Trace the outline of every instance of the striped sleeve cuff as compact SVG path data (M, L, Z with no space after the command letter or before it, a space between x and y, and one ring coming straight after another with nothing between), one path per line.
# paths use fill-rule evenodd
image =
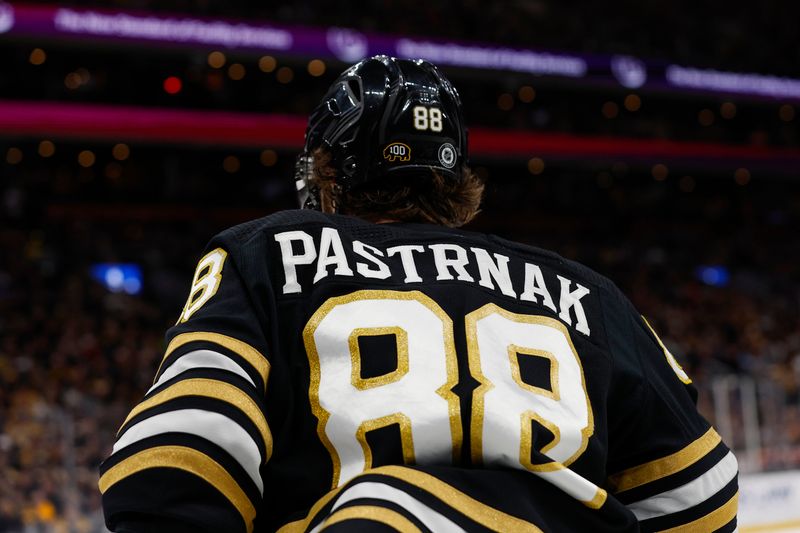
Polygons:
M737 480L738 466L735 456L727 449L714 429L710 428L705 434L682 449L670 455L625 470L609 478L609 483L618 499L625 504L637 518L643 531L711 531L735 529L736 523L738 488Z
M131 512L157 516L166 512L170 518L182 518L183 509L190 509L192 500L215 501L239 517L238 524L203 524L228 530L252 531L257 508L265 490L259 469L271 458L272 436L265 414L263 398L270 365L262 354L243 342L215 333L195 332L177 336L168 347L154 384L143 399L130 413L119 430L112 454L101 467L100 489L103 495L107 519L114 520L108 514ZM196 522L198 517L186 515L187 522ZM182 479L180 487L169 482L173 479Z

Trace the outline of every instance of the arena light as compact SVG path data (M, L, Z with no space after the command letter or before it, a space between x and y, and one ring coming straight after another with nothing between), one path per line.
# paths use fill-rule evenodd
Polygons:
M746 168L738 168L734 173L734 180L738 185L743 186L748 184L751 179L751 175L750 171Z
M634 94L630 94L625 97L624 102L625 109L631 112L635 112L639 110L641 106L641 99L638 95Z
M730 278L730 274L727 268L721 265L702 265L697 267L695 273L697 278L705 284L714 287L724 287L728 285Z
M294 76L294 72L289 66L284 66L279 68L277 72L276 77L279 82L283 84L288 84L293 80Z
M111 180L114 181L118 180L122 175L122 167L119 163L115 162L111 162L106 165L104 171L104 175Z
M537 175L541 174L544 170L545 166L544 160L538 157L534 157L529 160L527 164L528 171L533 175Z
M727 120L731 120L735 117L737 113L737 109L735 104L731 102L726 102L721 103L720 110L720 114L723 118Z
M81 80L79 75L75 72L69 72L65 77L64 83L65 87L71 90L74 90L79 88L81 84Z
M498 69L535 74L580 78L586 75L588 68L587 59L577 55L562 54L515 49L509 47L447 42L442 42L430 39L421 40L402 38L394 42L393 50L398 57L424 58L437 64L486 69Z
M302 147L307 117L273 114L152 108L90 104L0 100L0 136L26 137L88 139L106 142L127 142L142 141L170 144L230 146L263 149L264 145L276 149L298 150ZM547 161L575 159L602 161L637 161L647 165L679 161L689 164L713 165L732 172L735 168L767 168L774 172L795 174L800 165L800 150L793 148L778 148L763 146L613 137L589 137L558 133L470 128L470 153L476 157L498 158L528 161L533 153Z
M56 32L68 34L85 35L131 40L155 41L205 45L219 45L231 48L237 47L288 50L292 48L293 38L291 31L280 28L229 21L206 19L189 16L175 17L166 17L153 14L137 14L106 10L68 8L64 7L54 8L47 14L44 9L33 7L22 6L14 8L18 11L18 25L27 21L19 18L23 14L38 15L36 24L49 23Z
M143 277L141 267L135 264L127 263L99 263L93 265L90 269L91 277L100 283L108 290L112 292L124 292L128 294L135 295L141 293L143 284Z
M617 104L611 101L606 101L601 108L601 112L606 119L612 119L617 117L619 112L619 108Z
M207 57L207 62L210 67L215 68L221 68L225 65L226 61L226 57L223 52L217 51L211 51Z
M513 108L514 104L514 99L512 95L508 93L502 93L498 98L497 103L497 107L502 111L509 111Z
M325 72L326 68L324 61L317 59L313 59L308 63L307 68L308 71L311 76L316 77L322 76Z
M20 163L23 158L23 154L22 150L16 147L12 147L7 150L6 155L6 162L11 165L15 165Z
M222 163L223 168L227 173L231 174L235 173L239 171L241 166L239 158L233 155L230 155L225 157Z
M238 81L242 80L246 74L246 70L244 66L240 63L234 63L229 66L228 71L228 76L231 80Z
M275 165L277 161L277 154L274 150L270 149L265 149L260 154L260 160L262 165L266 167L271 167Z
M518 97L521 102L526 103L532 103L536 96L536 92L534 88L528 85L526 85L519 88L518 93Z
M442 66L496 71L501 70L541 76L553 76L578 81L586 79L593 85L615 79L620 88L710 92L720 94L800 101L800 79L702 69L619 55L578 54L519 48L504 45L430 38L414 38L364 32L346 28L313 28L289 26L260 21L212 18L189 15L168 15L101 8L88 8L16 3L0 3L4 8L0 16L0 32L23 38L83 41L98 40L163 48L176 45L192 46L204 51L221 50L240 50L253 53L292 56L326 61L331 59L349 63L379 53L400 57L427 59ZM264 60L258 64L263 71L270 72L276 68L274 60ZM220 57L215 54L208 63L214 68L221 68Z
M31 52L29 56L29 61L31 64L36 66L41 65L45 62L47 57L45 51L40 48L34 48Z
M773 76L754 74L725 72L711 69L701 69L670 65L665 70L666 81L671 85L678 88L697 89L719 93L747 94L775 98L789 98L796 99L800 98L800 80Z
M48 158L54 155L55 151L55 146L53 142L48 140L42 140L38 146L38 152L40 156L44 158Z
M274 71L277 66L277 62L275 58L271 56L262 56L259 60L258 65L259 63L259 68L262 72L269 73Z
M661 163L656 163L651 169L651 173L653 177L656 181L664 181L668 177L669 171L668 167Z
M88 168L94 165L96 158L95 154L90 150L84 150L79 153L77 158L79 165L85 168Z
M116 143L112 148L112 155L115 159L119 161L123 161L127 159L130 155L130 150L129 146L123 143Z
M698 123L703 126L707 127L713 125L715 118L714 112L707 108L701 110L698 114Z
M173 95L178 94L182 89L183 85L181 79L175 76L169 76L164 80L163 84L163 88L166 93Z

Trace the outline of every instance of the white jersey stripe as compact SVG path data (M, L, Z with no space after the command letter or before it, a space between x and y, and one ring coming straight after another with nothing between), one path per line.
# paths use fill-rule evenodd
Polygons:
M684 485L677 488L628 505L627 506L640 521L681 511L695 506L705 501L727 485L736 475L738 471L738 464L734 455L730 451L723 459L701 476Z
M113 448L113 454L134 443L149 437L169 432L187 433L201 437L221 447L235 459L249 475L263 496L263 482L259 473L261 458L257 445L250 435L238 424L224 415L210 411L195 409L185 409L158 414L132 426L118 439Z
M584 503L589 503L595 500L601 490L598 486L568 468L562 468L557 470L547 471L537 471L532 473L544 479L562 490L572 497ZM605 491L601 492L605 495Z
M157 387L178 375L188 370L203 368L211 368L225 370L236 374L244 378L255 388L255 384L247 373L234 361L230 358L215 351L203 349L190 352L183 355L167 368L159 378L147 392L148 394Z
M382 483L372 482L360 482L342 492L337 498L331 510L331 514L337 509L347 502L363 498L378 499L393 502L401 507L420 521L431 531L447 533L464 533L465 530L444 516L405 492L394 487ZM321 530L324 524L324 520L310 532L315 533Z

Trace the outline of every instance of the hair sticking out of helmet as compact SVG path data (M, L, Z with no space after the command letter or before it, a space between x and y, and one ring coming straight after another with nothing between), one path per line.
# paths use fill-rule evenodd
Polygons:
M437 67L427 61L398 59L386 56L375 56L355 64L342 73L310 115L306 135L304 152L298 157L295 176L301 208L321 209L319 192L309 180L315 150L322 149L330 154L330 165L337 171L336 184L344 191L368 182L375 183L379 180L414 179L436 172L447 179L458 180L467 161L467 136L458 93Z

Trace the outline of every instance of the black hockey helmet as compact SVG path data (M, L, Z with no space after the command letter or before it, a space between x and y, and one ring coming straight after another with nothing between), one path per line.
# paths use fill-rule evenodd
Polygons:
M431 169L453 179L460 179L462 166L467 162L467 135L458 93L436 66L422 59L408 60L379 55L363 60L347 69L331 86L319 104L310 115L305 137L305 150L298 158L296 177L300 207L320 209L318 192L309 182L313 150L322 147L331 154L331 163L337 171L337 186L345 190L361 184L394 177L422 169Z

